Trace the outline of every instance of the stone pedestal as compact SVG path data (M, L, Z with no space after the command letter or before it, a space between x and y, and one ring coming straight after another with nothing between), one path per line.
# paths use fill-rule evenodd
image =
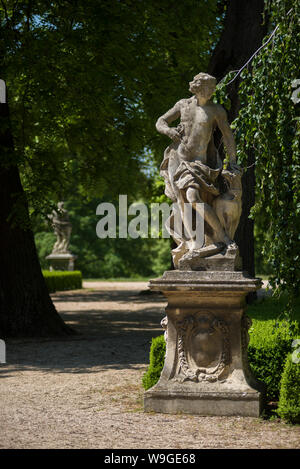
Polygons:
M182 413L204 415L221 415L259 416L261 407L262 389L251 374L247 363L248 329L252 323L245 313L245 296L261 287L261 279L252 279L246 272L210 271L166 271L161 278L150 281L150 290L160 291L167 297L166 317L161 323L166 326L165 336L167 343L165 362L159 382L144 394L144 410L167 413Z
M73 271L74 269L74 265L75 261L78 257L70 253L61 253L56 254L52 253L46 257L47 261L48 259L50 263L49 271L58 270L64 270Z

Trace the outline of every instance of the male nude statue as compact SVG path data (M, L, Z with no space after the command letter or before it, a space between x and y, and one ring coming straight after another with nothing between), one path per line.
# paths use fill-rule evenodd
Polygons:
M224 144L230 159L228 171L241 175L240 169L236 164L236 150L233 135L228 122L225 110L218 104L213 103L210 99L215 90L216 84L216 78L204 73L198 73L190 83L189 91L195 95L190 98L180 100L168 111L157 120L156 127L159 132L168 136L174 141L165 151L164 159L161 165L161 173L165 180L165 194L178 204L184 229L184 236L178 236L170 220L170 232L178 245L176 249L172 251L175 265L182 256L189 251L198 251L200 256L204 257L209 256L227 247L237 247L228 235L214 209L216 198L220 197L219 181L223 166L222 162L214 145L213 136L214 129L218 126L223 136ZM191 220L184 213L184 203L190 203L195 210L199 210L199 203L203 203L201 213L204 219L204 228L205 240L201 247L196 241L193 232ZM175 128L168 125L180 117L180 124Z

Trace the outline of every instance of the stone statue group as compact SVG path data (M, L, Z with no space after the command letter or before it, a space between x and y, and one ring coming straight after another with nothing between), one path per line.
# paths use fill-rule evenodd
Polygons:
M174 106L158 119L156 127L159 132L171 138L172 143L166 148L160 170L165 182L165 194L176 203L168 223L168 230L178 246L172 252L175 267L184 270L201 270L201 259L209 258L219 253L223 256L238 257L238 247L233 240L240 218L242 207L242 186L241 182L242 170L236 163L236 149L233 135L225 111L221 105L213 103L211 99L216 87L216 79L205 73L200 73L189 83L189 89L193 96L189 98L179 100ZM67 211L63 202L59 202L57 210L53 210L49 217L57 238L51 254L62 254L69 253L68 249L72 228ZM221 131L225 148L229 157L229 164L225 167L215 146L213 136L216 126ZM203 218L204 236L199 238L195 234L193 217L187 215L185 208L186 204L191 205L193 210ZM169 124L179 119L179 124L175 127ZM178 210L180 228L178 230Z
M158 119L156 127L159 132L166 135L172 139L172 143L166 148L161 166L161 173L165 181L165 194L179 207L183 229L178 233L174 224L175 216L171 215L168 225L170 233L178 246L172 251L175 268L183 268L189 270L195 263L195 259L205 258L221 252L225 257L228 252L238 254L238 248L233 240L240 218L242 207L242 187L241 182L242 170L236 163L236 149L233 135L227 119L226 113L222 106L211 101L216 85L216 78L204 73L198 73L190 83L189 90L194 95L190 98L179 100L174 106ZM185 215L184 207L187 203L192 204L193 209L197 211L201 203L201 215L204 219L204 238L200 245L195 235L192 227L193 220ZM229 156L228 168L224 167L214 143L213 134L217 126L221 131L225 148ZM170 126L171 122L180 119L179 124L175 127Z
M69 215L67 211L64 207L64 202L60 201L62 202L58 202L58 206L57 210L53 210L51 214L48 217L52 225L55 234L57 238L52 250L52 254L69 254L69 248L68 250L72 228L72 225L69 219Z

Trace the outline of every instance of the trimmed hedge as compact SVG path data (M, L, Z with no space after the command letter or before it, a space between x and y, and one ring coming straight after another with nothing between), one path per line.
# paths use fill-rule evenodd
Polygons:
M280 392L280 383L287 355L291 351L291 347L294 335L298 325L294 321L292 329L290 324L284 321L277 324L275 320L271 321L253 321L253 325L250 331L250 342L248 348L248 358L250 367L255 377L266 385L266 399L269 401L278 401Z
M294 312L293 321L279 320L277 319L284 310L288 299L285 295L278 299L271 297L265 297L263 300L255 302L247 308L247 314L252 318L252 326L249 331L250 339L248 350L248 356L250 368L257 379L265 383L266 387L266 399L270 401L278 401L280 392L280 383L287 355L291 351L292 340L299 334L300 314L300 299L296 300Z
M57 291L71 290L76 289L82 289L82 275L80 271L52 271L42 270L44 276L49 293L53 293Z
M292 354L288 354L285 364L284 370L282 375L280 392L280 396L278 408L276 412L280 417L290 423L296 424L300 424L300 363L293 363L292 358Z
M166 343L165 345L164 335L161 335L152 339L150 350L150 364L148 370L144 374L142 378L142 382L143 386L146 390L150 388L159 380L162 369L163 368L166 349Z

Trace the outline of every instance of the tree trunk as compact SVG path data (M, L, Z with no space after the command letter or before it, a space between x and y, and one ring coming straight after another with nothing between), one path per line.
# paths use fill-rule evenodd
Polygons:
M264 0L253 0L249 1L233 0L228 0L227 4L227 8L223 32L211 58L207 72L216 77L218 81L224 77L230 71L240 69L261 45L263 39L267 32L267 24L262 24L263 20ZM254 251L254 221L249 219L250 210L254 203L255 199L255 169L253 164L255 161L255 156L253 152L249 152L247 166L251 166L243 176L242 181L243 186L242 209L242 214L235 238L238 245L243 262L243 269L249 272L250 275L255 276ZM231 108L228 114L229 123L238 116L240 105L238 95L238 89L241 78L237 78L228 88L229 96L231 100Z
M0 256L1 260L0 281L0 338L28 336L55 336L73 333L65 324L57 312L49 295L45 281L42 274L36 250L33 233L29 227L29 213L25 194L22 187L17 166L11 163L15 159L12 135L9 124L9 118L8 105L1 103L0 108L0 151L1 155L0 172Z

